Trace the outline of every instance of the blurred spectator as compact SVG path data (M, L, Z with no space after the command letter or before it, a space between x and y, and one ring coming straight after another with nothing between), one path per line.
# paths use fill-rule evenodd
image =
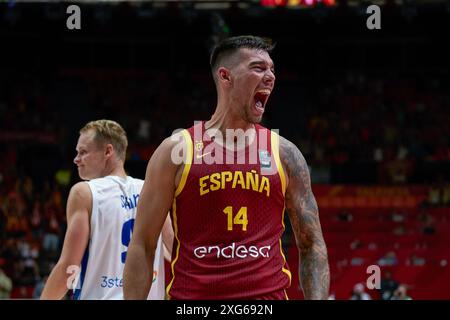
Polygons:
M395 227L393 231L393 234L397 236L401 236L406 234L406 229L404 225L400 225L396 227Z
M6 275L1 267L0 268L0 300L3 299L8 299L10 298L10 294L12 290L12 282L10 278Z
M373 159L374 161L379 163L383 161L383 151L380 147L376 147L374 150L374 154Z
M381 279L380 290L380 295L382 300L390 300L393 294L398 287L399 285L397 281L396 281L392 278L392 274L390 271L386 271L383 278Z
M358 249L362 247L362 242L358 239L354 239L350 244L350 248L353 250Z
M17 292L17 296L13 297L15 298L20 299L29 299L30 297L28 289L28 287L22 285L22 286L19 287Z
M345 210L338 213L338 220L340 221L351 222L353 219L353 215L349 212Z
M20 191L21 196L24 198L27 203L31 203L31 201L33 197L33 179L32 181L31 177L28 176L22 181L20 181L18 188Z
M60 231L60 228L58 220L54 211L51 211L48 215L46 222L46 226L42 245L44 250L48 253L55 254L59 247L59 241L60 241L58 236Z
M0 242L0 243L4 241L1 241L5 236L6 228L6 217L1 205L2 203L2 198L0 194ZM1 250L1 246L0 248Z
M401 284L395 291L392 296L391 300L412 300L412 299L407 293L407 287L405 284Z
M357 283L354 287L351 295L350 300L372 300L371 296L367 293L365 292L365 288L363 284L361 283Z
M378 245L375 241L371 241L368 245L368 249L370 250L374 250L378 249Z
M40 201L36 200L34 203L31 217L30 222L31 231L33 239L36 240L41 240L42 234L42 213L41 215L42 209L42 205Z
M145 142L149 140L150 136L151 122L150 123L149 119L140 119L137 134L137 136L140 140Z
M6 211L6 224L5 229L7 238L12 237L16 238L25 236L28 230L28 220L23 215L18 203L16 196L11 196L7 202Z
M69 186L72 177L71 175L71 171L68 169L59 169L55 174L55 181L56 181L58 185L65 187Z
M427 212L423 212L420 217L421 222L421 226L420 226L422 234L430 235L434 234L436 231L434 218L428 213Z
M450 184L446 184L443 188L442 195L442 204L446 206L450 206Z
M435 185L429 188L428 203L432 206L437 206L441 204L441 189L437 186Z
M407 265L416 266L424 266L426 263L426 259L417 255L418 254L413 253L411 257L408 259L407 264Z
M393 184L402 184L407 183L412 172L411 164L407 161L406 160L396 159L386 163L386 169L388 174L389 182Z
M387 254L378 260L378 265L381 266L394 266L398 264L398 261L396 253L393 251L389 251Z
M350 262L350 265L355 266L360 266L364 264L364 258L359 256L355 257L353 257Z
M22 284L29 286L34 284L39 274L38 267L36 261L39 255L39 251L38 251L36 246L31 246L30 243L25 240L25 238L21 238L17 244L20 256L21 262L21 272L20 279Z
M405 219L405 217L403 213L398 211L393 211L391 215L392 221L395 222L403 222Z
M48 276L45 276L45 277L39 280L36 285L33 292L33 299L39 299L44 288L46 282L48 278Z

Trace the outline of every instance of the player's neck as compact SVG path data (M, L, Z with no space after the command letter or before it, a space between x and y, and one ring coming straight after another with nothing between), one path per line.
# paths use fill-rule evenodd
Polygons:
M218 106L215 111L210 120L205 123L205 130L215 129L221 132L220 136L214 135L214 142L230 150L241 150L245 148L253 142L255 137L254 129L255 127L253 123L250 123L244 120L238 115L232 113L230 108L227 108Z
M210 120L206 121L205 125L205 129L211 129L211 128L220 130L225 137L226 129L241 129L245 131L249 129L254 129L254 124L249 122L245 120L239 115L232 112L232 109L226 106L219 103L217 106L215 111Z
M106 172L105 176L117 176L121 178L126 178L127 176L127 175L124 169L123 163L119 162L121 163L115 164L117 165L112 166L106 170Z

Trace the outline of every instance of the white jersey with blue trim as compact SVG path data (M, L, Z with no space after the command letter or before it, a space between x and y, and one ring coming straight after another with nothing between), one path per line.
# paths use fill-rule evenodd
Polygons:
M127 251L134 225L139 197L144 181L130 177L122 178L115 176L108 176L103 178L94 179L88 182L92 195L93 202L90 223L90 240L82 261L80 277L77 288L74 292L74 299L92 300L103 299L123 299L123 273ZM164 269L164 260L161 234L155 251L153 283L147 299L163 300L165 296Z

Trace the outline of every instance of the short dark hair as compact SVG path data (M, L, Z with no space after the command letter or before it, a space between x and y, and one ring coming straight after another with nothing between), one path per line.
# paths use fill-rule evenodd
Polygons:
M211 54L210 59L210 65L212 70L214 71L220 61L225 57L229 56L234 53L241 48L256 49L265 51L269 53L272 51L275 46L270 38L264 38L256 36L246 35L242 36L239 36L227 38L223 40L218 44L214 48Z

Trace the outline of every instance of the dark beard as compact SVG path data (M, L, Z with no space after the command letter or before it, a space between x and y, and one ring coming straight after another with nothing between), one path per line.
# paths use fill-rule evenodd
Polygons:
M251 107L249 106L245 106L244 111L244 120L248 122L253 124L257 124L261 123L262 119L262 115L261 117L258 117L251 115Z

